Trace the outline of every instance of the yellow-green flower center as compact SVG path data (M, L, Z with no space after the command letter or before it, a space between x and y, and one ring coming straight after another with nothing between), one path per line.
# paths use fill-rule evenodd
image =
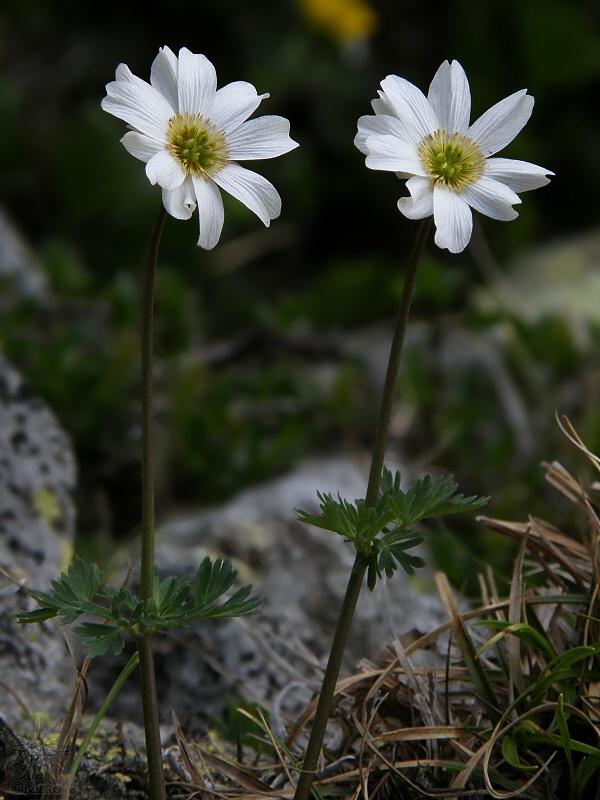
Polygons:
M188 174L205 178L221 169L229 160L228 148L224 132L219 130L201 115L185 114L178 113L169 120L167 134L167 149L177 160Z
M418 149L419 156L433 183L458 191L477 180L484 173L485 159L478 145L465 135L457 132L451 134L446 131L439 129L433 134L428 134L420 143Z

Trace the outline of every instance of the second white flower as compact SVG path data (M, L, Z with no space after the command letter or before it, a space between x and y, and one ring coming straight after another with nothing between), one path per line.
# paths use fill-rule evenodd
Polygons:
M552 172L529 162L502 158L490 158L513 140L528 121L534 105L534 99L523 90L516 92L495 105L470 126L471 97L467 77L460 63L444 61L434 77L426 97L413 83L392 74L382 81L378 99L371 103L376 114L359 118L355 144L366 156L366 167L394 172L401 178L406 178L410 196L397 201L400 210L407 218L420 219L433 215L436 228L435 244L454 253L462 252L470 241L473 223L471 208L497 220L511 220L518 216L513 206L522 202L516 193L538 188L548 183Z

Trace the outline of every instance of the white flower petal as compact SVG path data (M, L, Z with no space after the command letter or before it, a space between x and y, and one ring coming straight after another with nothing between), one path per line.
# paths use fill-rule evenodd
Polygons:
M373 135L366 138L366 146L368 154L365 163L368 168L396 172L400 172L411 175L426 175L426 171L419 158L416 145L405 142L392 135Z
M544 168L531 163L518 160L501 158L493 158L486 160L485 175L495 179L507 185L515 192L522 192L539 188L549 183L550 178L554 173Z
M187 175L179 163L168 151L163 149L157 153L150 159L146 165L146 174L152 184L158 184L163 188L172 190L181 185Z
M116 75L117 79L106 86L107 95L101 102L101 107L109 113L121 119L138 131L147 135L161 142L165 143L168 120L176 113L164 96L152 86L131 73L127 65L121 64L117 69Z
M458 192L435 185L433 201L435 226L436 226L435 242L438 247L447 249L453 253L458 253L463 251L469 242L471 237L473 224L472 213L468 204Z
M439 122L433 109L424 94L415 86L406 80L394 75L389 75L380 83L385 93L385 101L390 103L401 124L406 141L419 143L425 135L435 132L440 126Z
M175 218L186 220L190 218L196 207L194 188L191 180L188 176L180 186L173 190L163 189L162 194L163 205L168 213Z
M436 229L436 244L455 253L462 252L470 240L473 224L472 208L495 219L508 220L518 216L513 207L521 202L517 193L545 185L553 173L530 163L498 158L487 159L510 142L525 125L532 112L534 99L524 90L515 93L492 107L469 127L471 98L467 76L458 61L444 61L431 82L427 98L411 83L395 75L389 75L382 81L378 99L371 102L375 115L360 117L354 143L365 155L368 168L392 171L400 177L409 178L406 185L411 195L398 200L398 208L405 216L415 219L425 218L433 213ZM420 146L425 137L434 134L439 130L443 131L445 136L431 136L428 141L432 148L431 157L438 159L445 137L467 157L471 157L469 139L481 150L483 174L471 184L469 173L457 177L452 188L442 183L446 167L442 163L439 184L433 181L434 168L423 164L420 157Z
M232 161L270 158L278 156L288 152L299 145L289 137L290 125L288 120L279 116L264 116L246 122L240 126L227 137L229 156Z
M164 207L171 216L188 220L197 205L200 221L199 245L207 249L213 248L219 240L224 222L224 209L220 186L253 210L267 227L281 212L281 200L274 186L263 177L240 166L236 160L270 158L286 153L299 145L290 138L290 124L285 118L273 115L248 120L267 94L258 95L255 87L244 81L234 82L217 91L217 79L214 65L204 56L181 48L177 57L169 47L162 47L152 64L150 84L133 75L125 63L118 66L115 81L107 85L107 94L101 108L125 121L134 129L122 137L123 145L133 156L146 163L146 172L150 182L161 185ZM222 161L234 157L219 169L217 160L211 167L217 171L210 177L191 176L171 152L168 143L169 122L177 114L201 115L209 127L209 135L213 125L226 139L221 154Z
M152 63L150 81L152 86L164 96L175 111L178 111L178 91L177 87L178 77L178 61L177 57L168 46L161 47L158 54Z
M125 148L130 154L144 162L149 161L155 154L164 149L164 145L158 141L138 132L130 131L121 138L121 142Z
M207 118L211 118L216 90L217 81L215 67L204 55L191 53L187 48L180 48L179 55L178 92L179 102L179 113L200 114Z
M525 89L513 94L496 104L475 121L467 131L467 136L478 144L484 156L489 156L501 150L515 138L530 118L534 103L534 98L527 94Z
M214 248L220 237L224 220L224 211L222 198L217 185L210 179L206 180L200 177L191 176L198 205L200 231L198 245L208 250Z
M402 214L408 218L413 219L421 219L430 216L434 213L433 200L433 188L429 178L418 176L414 176L407 181L406 186L411 193L411 197L403 197L398 200L398 207Z
M390 134L402 139L401 127L397 118L387 115L366 115L359 118L358 123L358 132L355 137L354 142L355 146L365 154L369 154L366 145L366 140L370 135L381 134L385 135Z
M279 216L281 209L281 199L274 186L262 176L235 163L231 162L212 176L214 181L223 189L239 200L257 215L265 225L269 226L271 220Z
M248 118L256 109L264 98L270 97L268 93L258 95L254 86L248 82L237 81L220 88L216 93L211 119L215 126L226 133L232 131Z
M438 119L441 128L450 133L460 132L465 134L469 126L471 103L470 88L465 72L459 62L455 60L450 64L447 60L442 64L436 73L431 83L428 94L428 99Z
M521 203L520 197L506 185L484 175L479 180L463 189L461 195L469 204L473 208L483 214L494 219L507 221L517 218L518 212L511 206Z
M377 115L382 115L395 116L396 114L395 109L383 91L378 90L378 98L375 98L371 103L373 109Z

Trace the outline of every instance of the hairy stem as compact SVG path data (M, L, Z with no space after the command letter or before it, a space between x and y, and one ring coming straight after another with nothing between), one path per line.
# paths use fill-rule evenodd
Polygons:
M314 717L312 729L293 800L308 800L317 766L350 628L360 593L366 568L358 567L358 563L364 554L357 553L340 612ZM393 406L399 368L419 261L433 218L429 217L422 221L416 238L403 288L397 319L391 346L376 433L365 501L367 508L376 505L384 462L386 444Z

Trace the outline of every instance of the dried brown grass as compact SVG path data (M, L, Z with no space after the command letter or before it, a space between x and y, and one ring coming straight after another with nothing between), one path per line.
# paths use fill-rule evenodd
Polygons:
M520 523L479 516L479 523L519 542L509 594L500 598L491 569L478 576L481 598L476 607L463 608L444 574L436 575L437 588L449 619L428 634L396 638L376 661L363 661L355 673L339 679L330 723L337 732L337 745L325 750L313 790L320 797L332 795L368 800L426 797L463 798L469 796L558 800L599 797L600 765L600 636L598 543L600 538L599 506L594 494L600 487L597 481L584 488L560 463L544 463L545 479L573 505L576 534L565 532L537 516ZM171 774L170 794L187 798L230 797L239 800L257 800L265 797L292 798L307 732L317 702L313 700L288 727L285 740L277 739L262 713L242 712L257 726L256 749L235 750L208 739L189 741L177 724L177 771ZM600 458L588 450L566 418L558 420L563 432L599 472Z

